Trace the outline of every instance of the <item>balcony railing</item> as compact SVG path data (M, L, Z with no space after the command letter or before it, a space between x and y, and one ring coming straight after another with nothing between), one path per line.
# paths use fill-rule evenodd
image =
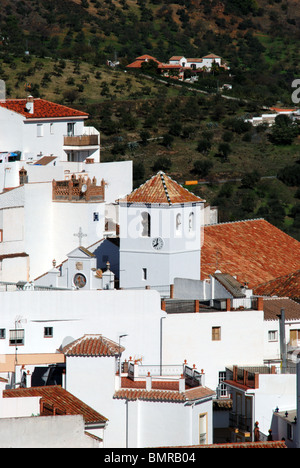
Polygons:
M76 146L80 147L89 146L95 146L99 145L99 135L95 134L91 135L87 135L69 136L64 136L64 146Z
M243 415L234 412L230 412L229 415L229 426L232 428L236 428L241 431L246 432L252 432L252 420L250 417L246 417Z

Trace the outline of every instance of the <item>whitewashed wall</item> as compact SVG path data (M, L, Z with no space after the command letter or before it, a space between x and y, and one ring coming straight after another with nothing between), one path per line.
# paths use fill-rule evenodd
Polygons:
M263 311L218 312L183 314L169 314L163 322L162 328L163 332L163 364L174 364L186 359L190 366L195 365L199 371L203 368L205 375L205 385L214 390L218 384L218 371L224 371L226 366L230 366L234 364L247 365L262 365L264 357L264 338ZM221 341L212 341L212 327L221 327Z

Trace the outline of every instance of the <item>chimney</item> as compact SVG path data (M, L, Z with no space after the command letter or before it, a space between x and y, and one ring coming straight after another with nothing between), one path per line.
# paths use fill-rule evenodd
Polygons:
M263 311L263 297L257 297L257 310L262 311Z
M29 95L27 98L26 106L26 110L31 114L35 113L34 112L34 100L33 96Z
M149 391L151 390L152 386L152 378L150 374L150 373L149 371L146 377L146 390Z

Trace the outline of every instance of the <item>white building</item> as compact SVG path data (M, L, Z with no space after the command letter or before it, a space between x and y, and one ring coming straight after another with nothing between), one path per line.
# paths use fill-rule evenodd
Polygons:
M108 422L107 418L100 414L60 386L35 387L10 389L4 389L5 378L0 383L0 429L1 433L0 448L98 448L103 446L104 433Z
M204 201L179 185L163 172L159 173L153 177L119 202L120 244L120 286L123 288L153 286L169 289L170 285L174 283L174 278L179 276L185 278L200 279L200 273L202 230L204 223Z
M132 362L127 363L127 370L120 374L121 366L119 360L124 349L120 344L112 341L100 335L90 335L79 338L62 349L66 356L66 375L67 389L95 408L104 408L109 421L105 434L104 447L133 448L207 444L212 442L212 399L214 392L203 385L203 375L193 369L187 369L185 365L177 366L168 366L168 373L160 366L145 366Z
M80 245L80 236L83 235L89 245L103 238L105 229L105 183L103 179L97 183L96 179L82 178L68 180L36 183L27 183L0 195L0 230L2 237L0 245L0 256L2 260L1 281L31 281L48 270L54 259L59 263L65 259L66 252Z
M0 102L0 132L1 148L0 158L7 162L11 162L6 154L12 152L17 154L21 160L35 160L44 156L54 156L63 161L82 161L88 158L100 162L100 133L93 127L85 127L84 122L89 117L87 113L38 98L29 97L25 99L5 99Z

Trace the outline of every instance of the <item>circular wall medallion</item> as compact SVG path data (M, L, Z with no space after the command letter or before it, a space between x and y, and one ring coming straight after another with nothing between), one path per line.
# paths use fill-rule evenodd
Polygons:
M79 273L76 273L73 280L74 281L74 285L79 288L81 288L85 286L86 284L86 278L83 274Z

